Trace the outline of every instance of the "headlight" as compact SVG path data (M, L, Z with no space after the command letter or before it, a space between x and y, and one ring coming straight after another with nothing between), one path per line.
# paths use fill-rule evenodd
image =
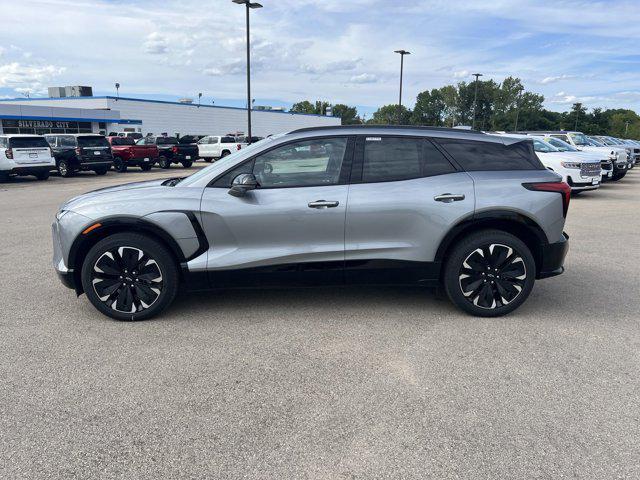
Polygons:
M68 210L60 210L56 215L56 219L59 221L67 212L68 214Z
M581 163L577 162L561 162L561 164L564 168L573 169L580 169L581 167Z

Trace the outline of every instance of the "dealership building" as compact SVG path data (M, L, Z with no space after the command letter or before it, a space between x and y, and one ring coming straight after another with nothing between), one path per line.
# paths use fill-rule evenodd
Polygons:
M149 134L174 136L193 135L222 135L230 133L245 133L247 124L247 110L242 108L195 104L188 101L176 102L107 96L70 96L62 97L9 99L0 101L0 132L37 134L56 133L100 133L137 132L143 135ZM276 110L253 110L252 115L252 135L257 136L266 136L306 127L340 125L340 118L329 116L292 113Z

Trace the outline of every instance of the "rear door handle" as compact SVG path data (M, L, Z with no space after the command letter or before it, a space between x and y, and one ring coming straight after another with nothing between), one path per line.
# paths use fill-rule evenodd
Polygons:
M440 202L449 203L457 201L460 201L465 199L465 195L463 194L454 194L446 193L434 197L434 200Z
M338 206L340 202L336 201L332 201L319 200L312 202L308 203L308 207L311 208L321 209L328 208L333 208Z

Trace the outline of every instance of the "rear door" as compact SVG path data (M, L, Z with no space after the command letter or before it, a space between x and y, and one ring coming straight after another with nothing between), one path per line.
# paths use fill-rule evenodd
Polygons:
M39 136L27 137L11 137L9 140L9 147L13 154L14 161L18 164L34 164L51 163L51 151L48 143L44 137Z
M344 233L350 163L353 150L353 140L348 137L324 137L297 141L282 145L258 155L216 179L204 192L201 206L203 227L209 240L208 267L213 286L235 284L248 285L302 283L327 283L342 282L344 261ZM235 197L227 194L233 180L239 173L254 173L260 186L241 197Z
M346 279L352 283L412 283L437 278L439 267L434 262L436 252L441 242L453 225L474 212L474 186L470 175L456 169L439 148L427 138L399 136L363 136L358 139L346 214L345 251Z

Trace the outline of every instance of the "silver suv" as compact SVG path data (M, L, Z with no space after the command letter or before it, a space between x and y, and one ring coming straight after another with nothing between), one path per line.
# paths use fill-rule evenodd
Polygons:
M98 190L72 199L62 206L53 225L54 265L63 282L79 294L84 293L99 311L118 320L141 320L156 315L171 304L180 286L190 289L348 284L442 285L454 304L475 316L498 316L514 310L528 298L536 279L561 274L569 240L563 232L571 189L538 161L530 139L491 136L472 131L411 127L359 127L347 126L304 129L268 138L241 150L188 177L131 184Z

